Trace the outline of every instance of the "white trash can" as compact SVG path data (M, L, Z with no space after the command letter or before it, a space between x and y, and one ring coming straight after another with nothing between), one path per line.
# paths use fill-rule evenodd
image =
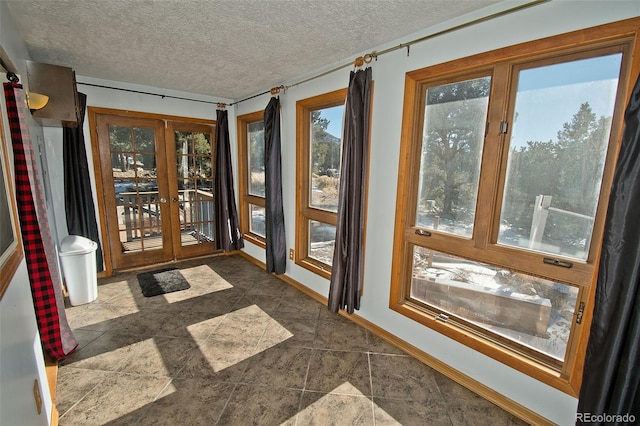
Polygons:
M92 302L96 299L98 294L97 285L96 259L95 254L97 247L97 243L87 238L81 236L71 235L64 238L61 243L59 253L66 284L68 294L71 305L75 306Z

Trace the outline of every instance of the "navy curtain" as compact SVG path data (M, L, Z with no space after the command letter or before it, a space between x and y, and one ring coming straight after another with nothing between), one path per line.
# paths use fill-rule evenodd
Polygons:
M640 215L640 80L639 76L625 113L625 128L610 197L597 283L593 318L587 350L578 407L577 424L633 424L640 421L640 234L638 226Z
M83 131L83 127L86 105L86 94L78 93L80 114L78 126L72 127L63 127L63 156L65 209L68 235L79 235L91 239L99 245L96 251L96 264L98 272L103 270L103 256L100 242L90 181Z
M226 110L217 110L216 139L214 181L214 203L215 225L214 245L217 250L233 251L245 247L240 231L235 198L228 126L228 114Z
M350 314L359 309L363 270L364 254L364 228L365 202L369 132L370 103L372 76L371 68L351 72L345 108L345 116L342 145L342 156L335 245L328 301L328 307L331 312L336 312L340 309L344 309Z
M286 244L282 189L281 144L280 119L280 102L278 97L272 97L264 112L265 138L265 200L266 204L265 215L266 222L265 226L266 244L266 271L281 274L285 272L286 266Z

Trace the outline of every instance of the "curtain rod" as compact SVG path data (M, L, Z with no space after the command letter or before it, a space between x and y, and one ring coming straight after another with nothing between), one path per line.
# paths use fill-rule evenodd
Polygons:
M376 59L380 56L397 50L407 48L407 57L411 45L425 41L435 37L503 16L550 1L551 0L535 0L530 2L520 5L477 19L457 25L453 27L388 48L381 51L374 51L364 56L364 62L369 63L372 59ZM273 95L275 89L288 89L327 75L355 64L353 60L318 74L289 85L282 85L251 96L238 100L226 105L230 106L270 93ZM156 96L160 97L211 104L215 104L219 107L223 104L215 101L207 101L195 99L135 90L95 84L79 82L77 84L141 94ZM361 60L363 57L358 57L355 62L356 66L362 66Z
M109 86L89 83L77 82L78 85L82 85L103 88L122 91L141 94L156 96L164 98L167 98L183 100L217 105L222 103L215 101L208 101L176 96L169 95L165 95L156 93L134 90ZM233 105L232 103L228 105Z
M524 4L520 5L480 18L454 26L438 32L425 36L379 51L374 51L356 59L356 66L360 66L359 61L364 58L364 62L368 63L373 59L377 59L379 56L401 49L407 48L407 57L409 54L409 49L411 45L425 41L435 37L465 28L473 25L500 17L531 7L551 1L549 0L535 0ZM290 88L327 75L344 68L354 65L354 61L350 61L311 77L284 87L286 89ZM237 103L242 101L235 101Z
M9 58L4 49L0 44L0 65L4 70L4 72L10 72L17 73L17 71L15 67Z
M244 99L240 100L227 104L219 102L213 101L208 101L176 96L159 94L155 93L115 87L111 86L101 85L81 82L77 82L77 84L82 85L109 89L141 94L156 96L164 98L167 98L183 100L211 104L215 104L219 107L223 106L233 106L233 105L265 94L272 93L273 89L268 90L254 95ZM285 88L285 86L280 86L276 89L281 89Z
M430 39L448 33L497 18L509 14L550 1L551 0L535 0L530 2L517 6L480 18L467 22L458 25L417 39L412 40L378 52L374 51L370 54L374 59L381 55L405 48L409 49L410 46Z

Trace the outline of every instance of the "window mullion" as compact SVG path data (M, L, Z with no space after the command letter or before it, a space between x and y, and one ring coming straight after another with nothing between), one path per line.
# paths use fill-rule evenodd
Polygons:
M478 198L474 239L475 247L479 249L485 249L496 242L499 225L499 219L501 191L504 186L506 164L505 146L507 141L506 136L501 130L501 124L505 119L507 107L509 76L509 67L503 64L497 64L493 69L486 128L481 172L478 193Z

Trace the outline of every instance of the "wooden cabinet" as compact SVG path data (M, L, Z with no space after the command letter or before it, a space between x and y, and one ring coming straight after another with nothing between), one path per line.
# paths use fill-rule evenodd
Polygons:
M32 112L32 116L43 126L48 127L76 126L78 122L79 112L78 99L75 76L75 72L71 68L35 62L31 61L27 61L28 91L40 93L49 96L49 101L45 107L39 110Z

